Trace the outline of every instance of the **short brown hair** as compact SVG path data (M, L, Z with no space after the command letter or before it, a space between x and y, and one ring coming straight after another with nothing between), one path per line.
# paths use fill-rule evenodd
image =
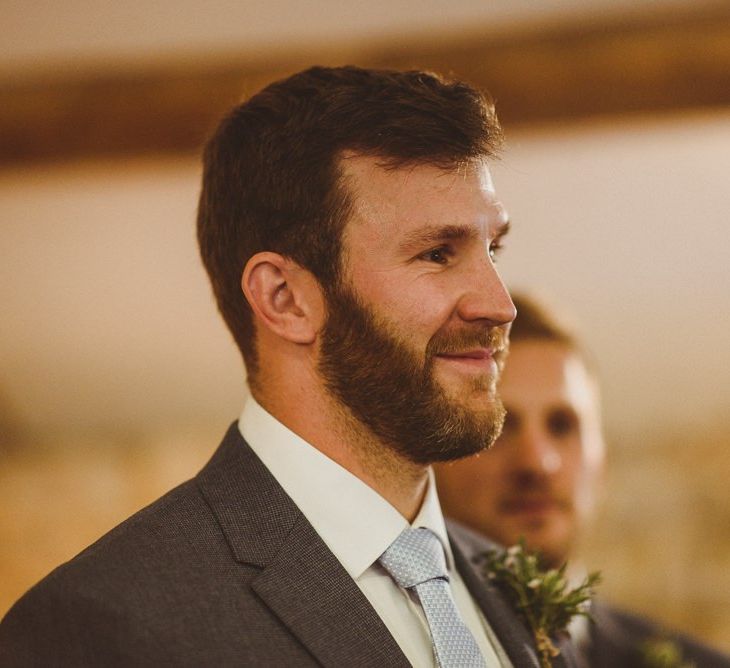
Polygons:
M340 180L340 158L345 151L378 158L385 169L415 164L430 164L448 169L473 160L496 156L501 143L501 130L489 98L463 82L449 82L430 72L370 70L350 66L338 68L314 67L272 84L233 110L225 117L205 148L202 191L199 202L197 229L201 256L211 280L218 307L244 357L250 379L257 373L254 318L239 284L245 264L255 253L267 250L285 255L313 273L326 292L339 281L341 234L350 212L348 193Z
M562 323L555 314L544 305L526 294L511 292L512 299L517 311L516 317L512 324L510 332L510 341L515 341L533 339L549 340L563 344L570 348L577 348L576 338L568 326Z
M534 298L523 293L511 292L511 297L517 312L516 317L511 326L509 338L511 343L533 340L558 343L574 353L580 358L590 374L597 378L597 364L591 353L581 342L573 327L569 324L552 308Z

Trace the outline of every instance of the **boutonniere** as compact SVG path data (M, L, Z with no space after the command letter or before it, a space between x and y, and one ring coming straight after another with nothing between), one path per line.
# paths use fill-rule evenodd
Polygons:
M506 550L491 550L484 555L486 560L483 567L485 576L502 591L524 621L534 637L542 668L551 668L553 658L560 654L553 640L558 637L568 635L567 627L571 619L578 614L591 618L588 611L595 588L601 578L600 573L592 572L577 588L569 588L564 565L560 569L541 570L537 555L528 553L523 540Z
M662 636L646 639L641 643L639 648L642 656L642 665L646 668L695 668L694 662L687 662L683 660L682 649L676 642L669 638Z

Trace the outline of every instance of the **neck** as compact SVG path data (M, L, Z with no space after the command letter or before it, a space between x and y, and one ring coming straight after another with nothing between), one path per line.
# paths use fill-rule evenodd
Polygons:
M378 439L346 409L319 389L296 392L291 387L303 388L304 384L290 384L287 392L267 391L260 386L252 391L253 396L263 408L288 428L331 459L356 476L377 492L410 522L416 517L423 501L428 485L428 466L415 464L404 458Z

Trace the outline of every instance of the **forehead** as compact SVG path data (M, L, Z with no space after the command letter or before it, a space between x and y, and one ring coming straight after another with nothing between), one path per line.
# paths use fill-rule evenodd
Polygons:
M579 411L593 411L597 408L598 396L596 384L579 355L561 343L550 341L529 339L512 343L507 361L500 383L500 393L505 403L511 406L513 410L522 407L536 409L558 403L569 404Z
M351 197L353 210L346 229L348 236L357 236L360 240L374 243L410 235L420 228L455 225L472 227L476 235L485 236L507 221L507 213L497 198L489 170L485 162L475 162L449 171L430 165L419 165L388 169L380 166L376 158L346 154L340 161L344 184Z

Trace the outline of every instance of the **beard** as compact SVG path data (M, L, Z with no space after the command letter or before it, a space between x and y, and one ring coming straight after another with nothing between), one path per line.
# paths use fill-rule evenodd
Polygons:
M472 324L454 332L438 331L427 344L425 354L414 351L394 332L392 327L360 300L351 288L342 285L327 294L328 315L322 334L318 372L329 394L384 444L399 455L416 464L423 465L462 458L483 451L492 445L501 432L505 413L495 389L496 377L474 377L464 393L476 395L483 407L479 409L467 408L466 404L448 396L445 389L439 386L434 376L434 358L441 353L453 353L476 347L505 348L506 335L501 329Z

